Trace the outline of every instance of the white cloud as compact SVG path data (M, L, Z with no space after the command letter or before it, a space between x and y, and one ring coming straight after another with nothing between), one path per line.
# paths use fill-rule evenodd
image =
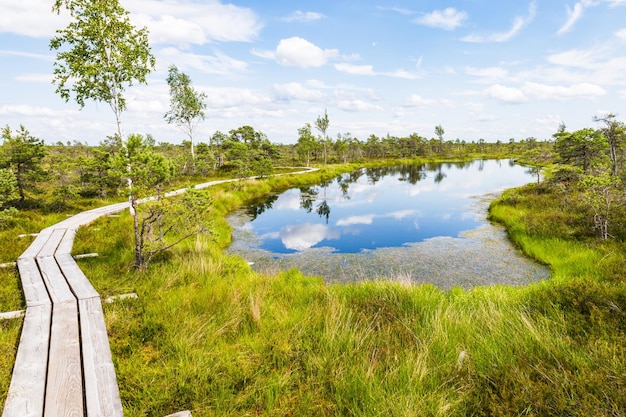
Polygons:
M399 69L394 71L382 73L382 74L390 77L413 80L422 77L418 74L407 71L403 69Z
M582 83L569 86L553 86L536 83L528 82L524 84L523 89L524 93L535 96L540 99L544 100L551 99L566 99L575 97L588 98L593 98L606 95L606 90L598 85L589 83Z
M549 62L557 65L577 67L580 68L591 69L596 68L599 63L604 60L606 52L600 49L595 48L593 49L575 49L551 55L547 58Z
M497 80L504 79L508 77L508 72L505 68L499 67L476 68L472 67L466 67L465 71L467 75L479 77L488 80Z
M564 25L558 30L557 34L562 34L568 32L578 20L582 17L584 9L587 7L593 6L597 4L594 0L583 0L576 3L572 9L567 5L567 14L568 18Z
M43 38L48 38L54 35L56 30L65 27L69 21L68 15L64 11L60 16L52 12L52 3L48 0L21 0L17 1L3 0L1 5L0 22L0 32L12 33L25 36Z
M599 85L588 83L578 83L567 86L559 85L550 85L533 82L527 82L519 88L503 86L499 84L493 85L483 91L484 95L506 103L520 103L528 101L530 97L540 100L564 100L574 98L592 99L598 97L606 95L606 90Z
M221 42L228 42L232 41L249 42L257 38L262 26L258 18L252 10L230 4L223 4L219 1L195 2L190 0L178 1L167 0L163 1L153 0L132 1L126 0L124 6L128 9L135 24L140 27L147 26L150 32L151 42L158 44L171 44L183 46L191 44L204 44L216 41Z
M435 10L429 13L424 14L423 16L414 20L414 23L436 28L447 30L453 30L462 25L462 24L467 18L467 14L463 11L457 11L454 7L449 7L443 10Z
M308 22L320 20L326 17L324 14L316 12L304 12L299 10L294 12L283 20L287 22Z
M292 66L304 68L313 67L320 67L327 63L329 59L335 58L339 55L339 51L335 49L327 49L323 50L319 47L308 41L298 36L280 40L275 52L275 59L280 65L287 66Z
M245 88L223 87L199 87L197 88L207 94L206 102L208 107L217 109L230 108L238 108L244 106L251 106L266 105L272 101L269 97L261 93Z
M276 98L280 100L299 100L316 102L317 101L323 101L327 96L319 90L308 88L299 83L291 82L292 83L280 84L272 84L272 90Z
M47 61L53 61L55 57L51 54L43 54L29 53L21 51L7 50L0 50L0 55L6 55L23 57L30 58Z
M519 16L515 17L512 26L508 31L496 33L486 36L472 34L461 39L466 42L478 43L505 42L511 39L535 18L536 12L536 2L534 1L529 4L528 14L525 16Z
M339 63L335 65L335 69L339 71L354 75L360 75L373 76L378 74L373 70L373 66L369 65L353 65L345 63Z
M298 251L304 250L311 247L325 239L329 233L329 230L327 226L319 224L310 224L306 224L293 226L288 226L280 230L280 237L282 242L286 248Z
M15 79L18 81L27 82L40 83L44 83L48 84L52 83L53 78L53 74L24 74L17 76Z
M620 30L616 32L615 31L615 36L619 38L621 40L626 40L626 28Z
M215 41L223 42L234 41L252 41L256 38L262 26L256 14L250 9L222 3L218 1L196 2L190 0L178 1L167 0L163 1L153 0L132 1L122 0L122 6L129 10L132 23L139 27L148 26L151 43L185 46L192 44L203 44ZM48 0L21 0L17 1L3 0L0 17L0 32L13 33L25 36L47 38L54 36L56 30L67 26L70 20L67 12L62 8L60 16L51 11L52 2Z
M378 6L377 9L379 10L386 11L390 11L404 15L411 15L416 13L408 9L396 7L388 7Z
M406 99L404 103L404 107L417 107L428 106L436 103L436 101L432 99L427 99L420 96L416 94L412 94Z
M382 75L395 78L410 79L415 79L419 78L419 74L412 73L402 69L400 69L390 72L378 72L374 70L373 66L369 65L355 65L344 63L335 64L335 69L342 72L354 75L373 76Z
M372 214L368 214L370 215L352 216L346 218L338 220L336 224L338 226L349 226L359 224L364 224L368 225L372 223L376 215Z
M499 84L491 86L482 92L487 96L493 98L506 103L521 103L527 101L527 97L525 95L521 90L516 88L503 86Z
M64 117L76 115L80 112L74 109L54 109L47 107L27 105L4 105L0 107L0 115L7 116L37 117Z
M339 108L345 111L352 112L377 111L383 111L382 107L379 106L372 103L357 99L351 100L340 100L337 104Z
M176 48L170 47L158 51L157 62L159 66L168 66L173 62L181 69L192 68L208 74L225 75L230 75L234 72L241 72L247 69L248 63L238 60L227 55L218 50L214 50L214 55L203 55L192 53L183 52Z
M406 217L417 214L418 212L419 211L407 209L409 210L404 210L392 212L384 216L393 218L397 220L401 220Z

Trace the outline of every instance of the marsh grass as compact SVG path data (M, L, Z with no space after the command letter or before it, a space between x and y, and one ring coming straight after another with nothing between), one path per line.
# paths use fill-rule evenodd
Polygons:
M328 284L319 278L305 276L295 269L276 273L254 273L243 259L225 254L222 250L231 237L223 215L246 199L268 189L265 185L245 182L214 189L216 226L214 236L191 239L141 274L131 270L132 252L129 217L104 218L78 231L74 252L98 252L100 257L78 261L103 297L133 291L140 295L137 300L120 300L104 307L125 416L164 415L187 408L196 416L463 416L526 415L617 416L626 414L626 286L623 279L624 262L623 247L616 243L603 246L570 240L561 235L531 234L526 226L539 211L527 202L535 198L531 190L521 190L513 205L501 200L492 207L492 217L505 222L516 244L533 257L552 266L553 279L521 287L495 286L443 291L431 285L407 284L408 273L400 273L395 280L378 280L346 285ZM287 182L270 182L271 186L284 186ZM533 218L538 225L549 221Z

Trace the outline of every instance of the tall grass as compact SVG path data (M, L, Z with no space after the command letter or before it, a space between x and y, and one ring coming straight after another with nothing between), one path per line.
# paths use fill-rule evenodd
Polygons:
M212 237L200 236L184 243L143 273L133 272L130 219L125 212L118 218L104 218L78 232L75 252L98 252L100 257L78 261L103 297L134 291L140 296L135 300L121 300L104 307L125 416L164 415L187 408L196 416L441 416L546 415L597 416L626 414L626 289L623 278L624 250L618 243L601 245L569 239L567 234L549 234L532 199L549 211L549 195L543 201L530 190L519 190L516 203L504 198L492 207L493 218L504 221L518 247L553 268L553 279L521 288L502 286L442 291L430 285L409 285L405 279L333 286L294 270L271 275L254 273L244 260L221 252L231 236L222 216L247 199L307 178L227 184L211 191L215 198L216 233Z

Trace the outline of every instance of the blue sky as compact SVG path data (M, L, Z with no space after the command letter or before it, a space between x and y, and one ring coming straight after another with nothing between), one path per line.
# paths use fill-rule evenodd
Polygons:
M626 97L626 0L514 0L497 2L492 0L420 1L352 0L315 1L283 0L184 1L172 0L120 0L136 26L147 26L157 65L146 86L134 86L126 91L128 110L122 115L125 133L151 133L158 142L180 143L185 135L165 122L162 115L168 110L167 68L173 63L190 76L196 88L208 94L206 118L197 131L196 141L207 141L214 132L250 125L266 134L272 142L296 143L298 128L329 111L329 136L349 134L364 141L370 134L404 136L414 133L433 138L435 125L443 125L446 139L501 141L531 137L548 139L563 121L570 130L594 126L593 116L612 112L624 121ZM52 68L55 57L47 46L56 29L66 27L67 17L51 13L52 0L0 0L0 124L16 128L21 124L48 143L76 140L96 144L115 131L114 115L106 103L88 103L82 111L74 102L66 103L53 92Z

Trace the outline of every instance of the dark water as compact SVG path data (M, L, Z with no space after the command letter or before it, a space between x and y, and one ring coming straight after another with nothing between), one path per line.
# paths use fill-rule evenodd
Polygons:
M435 283L441 287L482 285L502 282L501 277L493 280L493 275L516 274L505 282L516 284L547 277L548 271L518 254L511 246L502 230L489 224L486 219L487 195L533 181L534 177L527 169L508 161L475 161L470 163L413 165L360 170L340 176L327 183L305 188L295 188L256 202L242 209L228 219L234 230L230 251L241 255L253 262L257 270L275 270L296 267L308 274L320 275L329 280L353 281L386 278ZM494 267L484 262L495 255L502 257L494 262L505 266ZM448 283L443 284L434 276L443 276ZM525 266L518 272L519 264L528 264L530 269ZM503 248L509 255L500 254ZM494 244L497 235L499 242Z

